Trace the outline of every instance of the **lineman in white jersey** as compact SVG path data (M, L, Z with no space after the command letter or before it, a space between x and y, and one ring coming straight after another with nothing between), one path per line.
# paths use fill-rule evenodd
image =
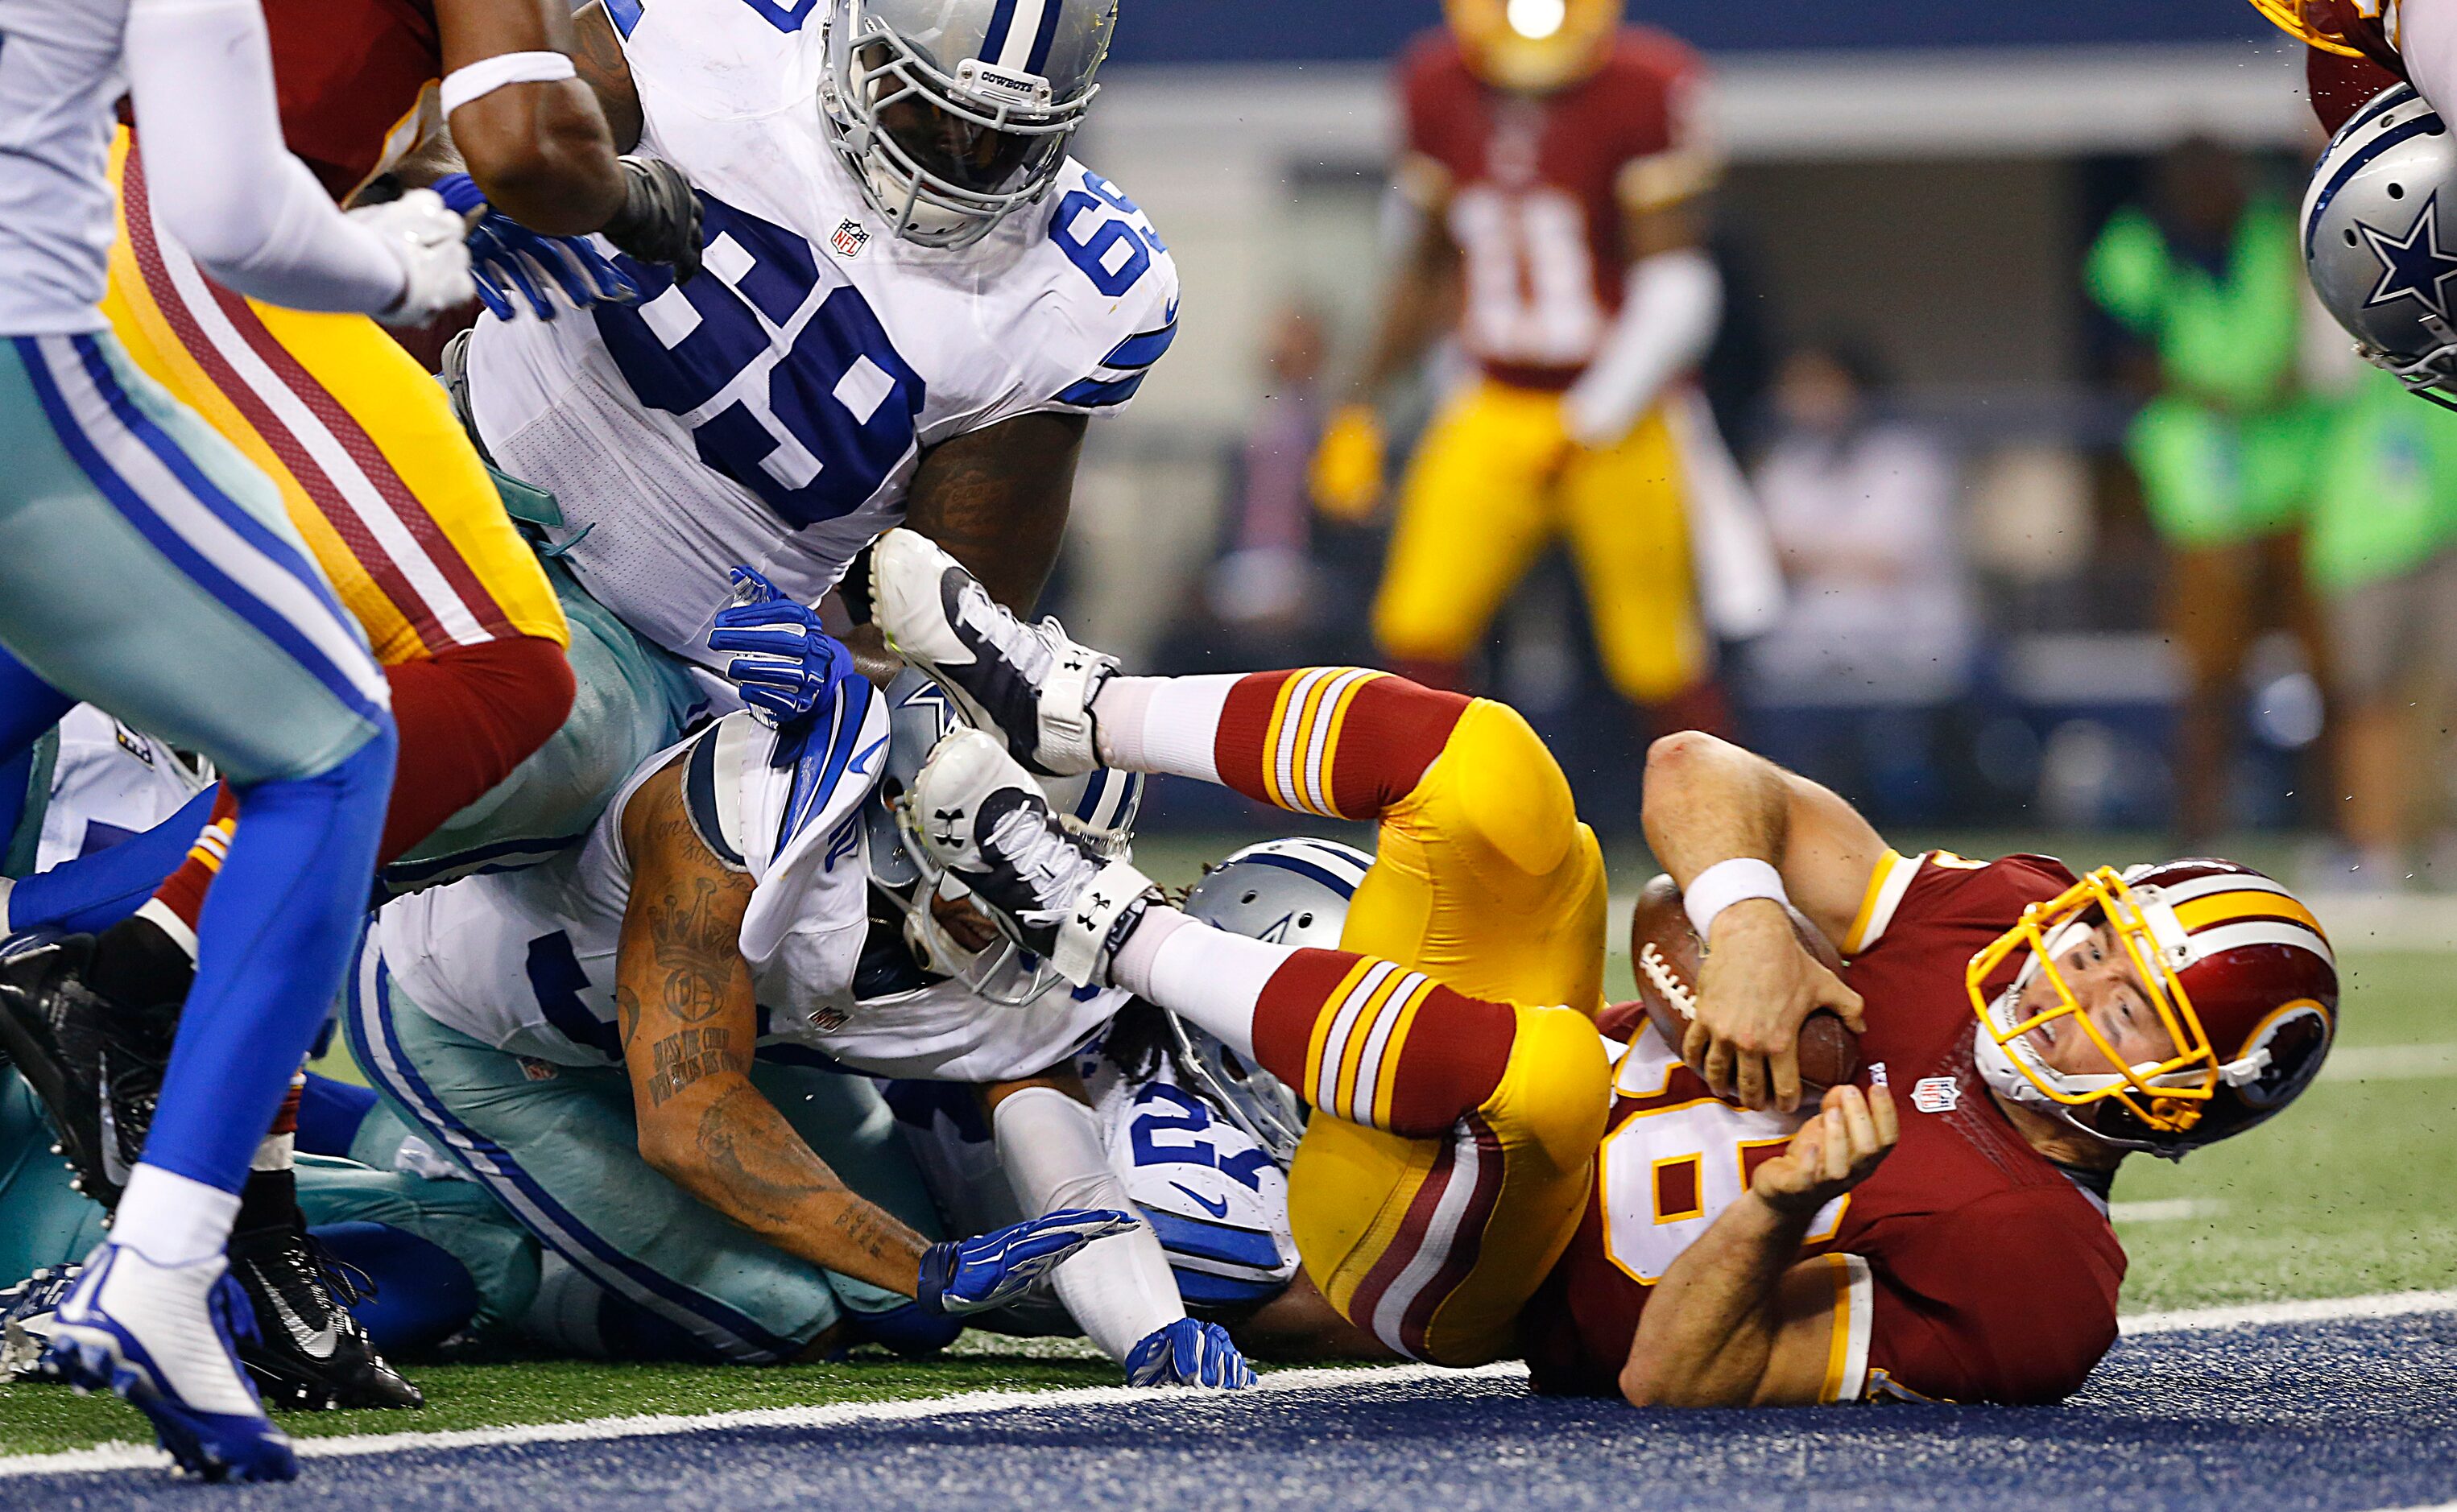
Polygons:
M911 1284L867 1252L865 1225L845 1221L847 1185L872 1225L931 1225L931 1203L875 1091L851 1072L983 1084L1020 1210L1058 1222L1071 1210L1127 1207L1070 1058L1120 1007L1120 993L1075 991L1004 943L966 950L962 915L912 863L887 805L952 718L938 689L910 673L887 695L852 677L784 730L743 711L644 765L579 849L524 872L472 878L387 905L364 953L347 1014L353 1047L382 1090L487 1184L578 1273L731 1360L791 1359L862 1337L926 1347L947 1338L903 1304ZM1222 1331L1187 1318L1157 1239L1140 1225L1055 1268L1062 1301L1137 1384L1245 1385L1251 1376ZM1135 785L1099 772L1058 794L1088 828L1123 846Z
M16 758L56 718L59 694L89 701L210 756L234 783L247 816L207 915L190 1018L113 1233L59 1311L53 1351L78 1384L119 1391L147 1413L175 1459L208 1477L288 1478L296 1463L232 1354L233 1283L222 1254L250 1158L341 976L388 795L394 746L386 688L361 636L288 522L272 483L127 362L100 312L114 220L104 164L117 99L128 92L148 140L169 148L158 211L197 259L227 286L276 302L424 319L472 292L461 223L430 194L345 218L281 146L263 19L253 0L0 0L0 762ZM23 1065L58 1064L48 1019L0 1014L0 1040Z
M650 150L688 172L705 202L703 276L680 288L661 269L616 259L643 291L636 304L600 304L584 318L484 320L466 346L468 398L480 438L499 466L559 498L558 550L590 595L675 655L715 666L703 640L733 565L755 567L796 602L816 603L873 535L900 521L940 541L1005 603L1028 608L1055 558L1086 416L1124 406L1174 337L1177 272L1147 218L1113 185L1065 154L1108 45L1117 0L609 0L579 12L583 74L599 92L622 148Z

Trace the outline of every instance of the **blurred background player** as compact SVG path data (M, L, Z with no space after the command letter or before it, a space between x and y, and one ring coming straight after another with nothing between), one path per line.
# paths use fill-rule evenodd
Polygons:
M1443 402L1400 484L1394 538L1373 615L1375 643L1386 663L1434 685L1456 687L1501 602L1546 543L1565 536L1582 576L1602 664L1613 684L1661 729L1729 724L1714 673L1715 637L1762 629L1776 592L1761 543L1732 513L1745 508L1729 456L1689 377L1721 324L1723 278L1703 246L1704 203L1722 164L1691 114L1703 65L1683 44L1657 31L1622 26L1620 0L1449 0L1447 31L1420 37L1399 65L1405 143L1395 180L1410 231L1350 402L1332 419L1315 462L1314 492L1326 511L1352 519L1372 510L1383 487L1383 438L1373 403L1452 331L1477 371Z
M568 629L555 592L441 391L423 367L365 316L282 310L226 288L161 205L177 188L149 175L141 124L112 150L119 220L104 313L136 366L195 410L279 486L288 515L383 664L403 749L378 859L389 863L493 787L555 732L574 705ZM568 10L556 0L274 0L267 14L281 133L332 202L350 204L421 142L449 128L469 168L454 208L492 207L540 233L606 235L643 259L696 266L698 210L681 174L664 163L618 156L593 94L575 75ZM231 837L233 801L225 794L201 840L194 824L168 824L98 868L66 867L28 889L6 924L103 932L91 948L32 953L11 969L10 991L40 1000L71 988L93 1014L118 1017L110 1075L128 1082L117 1122L125 1143L142 1140L141 1112L192 976L197 916ZM281 1287L303 1326L269 1335L256 1352L290 1400L320 1406L415 1404L418 1394L362 1348L305 1248L287 1166L287 1107L251 1182L235 1263L257 1297ZM92 1107L55 1110L87 1190L108 1204L118 1183L83 1132L96 1123ZM151 863L160 892L125 896L125 878ZM91 1105L96 1075L78 1074L70 1094ZM344 1336L339 1352L321 1349L328 1322Z
M162 151L164 218L229 287L309 307L421 321L471 295L463 222L430 193L344 217L281 145L263 18L253 0L147 0L101 6L25 2L0 9L0 89L12 150L0 189L0 333L10 337L4 385L11 466L0 505L0 757L14 758L81 698L212 758L248 820L196 930L202 942L190 1017L172 1049L148 1134L125 1183L117 1224L58 1310L53 1358L78 1386L115 1391L145 1411L180 1465L212 1478L288 1479L296 1465L233 1351L253 1312L224 1258L252 1156L334 994L359 926L393 773L394 733L383 677L266 479L129 361L101 310L112 241L106 154L123 83ZM63 1103L63 1022L41 1003L10 999L0 1021L10 1053L56 1112Z
M2247 654L2261 630L2282 625L2301 639L2308 665L2327 667L2321 626L2302 579L2301 536L2326 412L2300 381L2305 310L2292 209L2282 197L2259 192L2241 156L2210 138L2188 138L2158 160L2148 197L2113 216L2088 255L2084 276L2091 296L2134 340L2130 378L2142 398L2125 443L2154 527L2166 546L2165 624L2188 682L2177 725L2175 838L2185 852L2203 848L2225 827L2242 736L2240 691Z

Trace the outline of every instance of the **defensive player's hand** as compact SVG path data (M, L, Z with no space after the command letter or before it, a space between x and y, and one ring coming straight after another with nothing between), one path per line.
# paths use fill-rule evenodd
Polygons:
M701 206L689 181L679 170L665 160L628 154L618 159L626 186L626 203L601 233L615 246L638 261L661 263L672 267L675 283L688 283L699 271L702 255Z
M1770 899L1747 899L1728 907L1718 915L1699 976L1697 1011L1681 1047L1683 1057L1719 1096L1736 1095L1747 1108L1793 1111L1800 1105L1798 1039L1802 1024L1819 1007L1834 1010L1856 1033L1865 1030L1861 998L1801 945L1786 909Z
M1371 405L1347 404L1334 414L1313 456L1309 483L1318 511L1331 518L1350 522L1362 522L1373 515L1382 496L1386 445L1377 416Z
M815 611L784 596L762 573L738 565L729 573L735 589L732 602L715 616L707 643L712 651L727 657L723 673L736 685L746 705L771 725L786 725L833 701L838 684L857 674L850 649L824 630Z
M348 212L350 218L375 233L404 272L404 287L400 300L376 317L387 324L418 326L475 296L470 254L465 242L466 224L432 189L413 189L395 200Z
M922 1256L918 1300L927 1314L963 1315L992 1309L1017 1298L1049 1271L1093 1241L1137 1228L1137 1219L1125 1213L1112 1210L1060 1210L970 1239L934 1243Z
M1257 1378L1226 1330L1220 1324L1183 1318L1146 1337L1132 1348L1125 1364L1130 1386L1186 1386L1235 1390L1255 1386Z
M1898 1119L1889 1088L1878 1084L1864 1094L1858 1087L1848 1085L1827 1090L1819 1112L1797 1130L1783 1154L1759 1165L1752 1177L1749 1190L1761 1200L1786 1216L1806 1219L1869 1177L1899 1141Z
M446 174L433 185L446 206L469 220L469 271L478 279L478 299L501 320L509 320L524 299L540 320L551 320L564 309L584 310L597 304L628 304L640 296L640 286L585 236L548 236L487 207L485 192L467 174Z

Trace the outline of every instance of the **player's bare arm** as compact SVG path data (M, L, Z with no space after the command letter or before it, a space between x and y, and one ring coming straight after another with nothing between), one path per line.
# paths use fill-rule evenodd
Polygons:
M624 812L624 835L636 868L617 961L617 1005L622 1047L633 1090L642 1158L702 1201L779 1248L828 1268L908 1296L917 1294L925 1239L889 1214L854 1193L819 1159L748 1077L756 1039L756 1009L750 969L739 952L739 929L753 890L749 877L724 868L693 831L685 807L679 763L644 784Z
M1333 419L1315 460L1312 486L1318 505L1334 516L1358 520L1373 512L1382 492L1383 441L1373 406L1380 394L1401 375L1414 368L1456 317L1463 255L1448 228L1448 188L1442 169L1426 159L1413 159L1401 169L1397 213L1406 219L1406 246L1384 291L1381 309L1367 354L1340 411Z
M904 526L938 542L981 581L994 600L1022 613L1030 610L1047 581L1063 541L1087 418L1078 415L1044 413L1018 417L944 441L923 456L911 487ZM886 649L878 626L863 624L844 637L865 675L883 686L903 664Z
M617 35L601 0L593 0L572 13L573 59L580 77L595 94L618 152L635 151L645 124L641 103Z
M1834 793L1727 742L1693 730L1661 738L1650 747L1644 784L1643 823L1650 848L1685 892L1708 868L1732 860L1757 860L1772 866L1790 903L1839 946L1848 932L1871 874L1888 848L1869 822ZM1682 1049L1684 1057L1718 1093L1735 1091L1751 1107L1798 1105L1797 1037L1802 1021L1819 1007L1834 1009L1856 1030L1862 1027L1860 998L1801 948L1781 905L1759 896L1733 903L1713 917L1707 938L1709 952L1701 973L1699 1013Z
M624 207L626 188L612 134L586 82L568 78L507 84L453 110L448 124L462 157L493 207L532 229L551 235L581 235L606 227ZM561 0L436 0L444 66L448 74L485 59L518 53L576 52L576 31Z
M1747 1194L1729 1207L1666 1271L1642 1314L1620 1379L1623 1397L1635 1405L1694 1407L1809 1405L1825 1400L1836 1319L1831 1259L1796 1259L1816 1213L1871 1175L1899 1138L1898 1119L1887 1088L1829 1090L1819 1114L1800 1128L1782 1155L1758 1167Z

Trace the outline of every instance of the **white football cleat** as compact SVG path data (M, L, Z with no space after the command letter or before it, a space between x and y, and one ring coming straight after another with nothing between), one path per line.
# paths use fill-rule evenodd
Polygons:
M1024 950L1045 958L1063 978L1080 987L1105 980L1111 956L1148 903L1162 897L1157 888L1128 861L1106 859L1090 841L1068 830L1052 811L1041 788L993 735L961 725L941 738L916 777L900 813L928 857L960 877L1002 930Z
M1080 775L1099 767L1090 705L1102 682L1117 669L1117 661L1071 640L1054 617L1030 625L995 601L969 572L928 538L899 527L882 534L870 552L871 610L892 649L948 690L971 724L1003 736L1008 750L1030 770L1051 776Z
M79 1392L110 1389L152 1419L160 1441L182 1469L209 1481L266 1481L294 1480L298 1470L290 1440L271 1423L236 1352L236 1338L256 1332L252 1310L221 1255L179 1266L160 1266L117 1241L106 1241L89 1257L75 1286L52 1315L48 1359Z

